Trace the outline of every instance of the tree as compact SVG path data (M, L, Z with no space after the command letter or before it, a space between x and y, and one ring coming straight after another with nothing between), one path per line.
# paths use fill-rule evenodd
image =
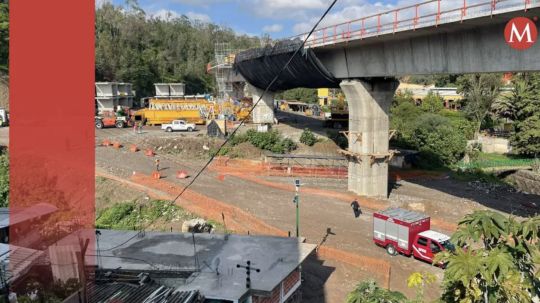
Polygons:
M313 146L318 141L316 136L308 129L305 129L302 133L299 141L304 144L309 146Z
M390 109L390 124L391 128L397 131L395 138L396 143L401 146L408 148L412 148L412 143L410 142L415 126L416 121L422 113L421 109L415 105L411 102L400 102L398 105L394 106Z
M507 117L514 120L514 129L510 141L514 151L520 154L532 156L538 156L540 153L540 74L536 73L525 73L514 76L513 89L512 94L504 98L504 102L501 102L498 107L499 112L502 112Z
M212 93L215 89L214 77L206 71L207 64L215 59L214 50L216 42L225 42L230 43L232 49L244 49L259 45L259 38L238 35L228 28L192 20L185 16L160 18L147 15L140 7L136 0L130 0L123 6L117 6L110 3L105 4L96 10L95 50L96 56L96 81L116 81L131 82L140 97L154 96L154 83L161 82L186 82L186 94Z
M5 73L6 75L8 71L9 55L9 4L2 2L0 4L0 73Z
M421 105L421 109L425 112L430 113L438 113L444 109L444 101L440 96L439 94L434 94L433 92L429 92L428 94L423 100Z
M452 242L467 249L458 248L455 253L445 251L436 256L436 262L447 262L447 268L444 275L444 288L443 301L448 302L481 302L485 303L514 302L531 302L534 297L539 295L540 280L538 278L539 263L537 262L540 251L538 247L540 224L540 217L536 216L523 221L519 221L512 217L506 217L499 213L492 211L476 211L459 222L458 230L452 237Z
M502 85L501 76L498 74L475 74L471 75L465 75L458 78L458 93L463 94L466 101L466 104L464 110L469 118L476 123L477 127L476 133L478 134L480 130L482 122L491 109L493 104L500 94L500 88Z
M281 94L282 99L289 100L295 100L307 103L317 103L318 101L318 96L317 91L316 89L302 88L296 88L289 90L285 91Z
M354 290L347 295L346 303L402 303L407 302L407 298L403 294L399 292L387 290L379 287L376 282L372 280L369 280L358 284Z
M9 158L7 153L4 153L0 155L0 207L8 207L9 203Z
M464 136L457 131L452 125L449 119L435 114L424 114L417 119L411 138L411 143L420 151L422 159L421 164L430 167L437 167L454 164L461 159L465 151L467 142Z

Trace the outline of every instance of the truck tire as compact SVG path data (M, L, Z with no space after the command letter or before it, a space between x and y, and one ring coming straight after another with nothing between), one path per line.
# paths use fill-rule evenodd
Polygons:
M115 127L118 128L124 128L125 126L124 122L122 121L118 121L115 123Z
M387 253L392 256L396 256L398 254L397 250L393 244L389 244L386 248Z
M192 132L193 130L193 128L189 127L188 126L188 130L187 128L188 132Z
M103 127L104 126L102 121L100 120L96 120L95 123L96 128L98 129L102 129Z
M170 127L167 127L166 130L166 132L171 132L174 130Z

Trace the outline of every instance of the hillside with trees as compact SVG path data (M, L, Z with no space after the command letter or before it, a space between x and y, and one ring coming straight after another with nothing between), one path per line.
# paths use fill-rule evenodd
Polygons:
M96 39L95 43L96 61L96 81L120 81L133 83L139 97L153 96L154 92L153 84L160 82L185 82L187 94L214 93L215 83L213 76L206 72L207 64L214 60L214 51L215 43L230 43L232 49L244 49L260 45L259 38L236 34L231 29L209 23L205 23L187 18L187 16L159 18L150 15L141 9L136 1L126 1L126 5L118 6L108 3L96 9Z

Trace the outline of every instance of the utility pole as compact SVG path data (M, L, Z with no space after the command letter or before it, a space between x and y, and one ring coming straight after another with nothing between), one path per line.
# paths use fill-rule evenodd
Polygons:
M295 182L295 196L293 202L295 203L296 207L296 237L298 238L300 237L299 228L299 223L300 218L299 213L299 202L300 204L299 190L301 185L299 179L296 179Z
M251 289L251 282L250 275L253 270L257 272L258 274L260 271L260 269L252 267L251 268L251 263L249 260L246 262L247 266L242 265L238 264L237 265L236 267L238 268L242 268L246 269L246 287L247 289Z

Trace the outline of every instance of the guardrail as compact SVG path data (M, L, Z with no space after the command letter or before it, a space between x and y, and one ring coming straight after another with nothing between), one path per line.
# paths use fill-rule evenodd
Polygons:
M404 7L325 27L316 30L306 43L306 47L314 47L375 37L386 34L394 34L400 31L417 29L452 22L460 22L480 16L488 16L507 11L528 10L533 7L537 7L540 2L539 0L491 0L479 3L475 3L470 0L450 0L430 0L420 3ZM288 39L305 39L307 32ZM450 3L451 7L445 10L443 6Z

